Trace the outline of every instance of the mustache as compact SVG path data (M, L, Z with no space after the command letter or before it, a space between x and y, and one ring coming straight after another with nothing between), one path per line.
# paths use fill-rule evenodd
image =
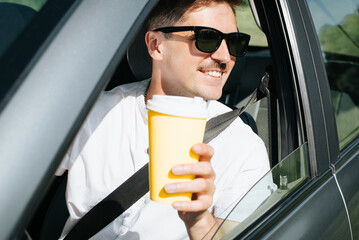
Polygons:
M213 62L201 65L198 68L198 70L202 71L207 69L211 69L215 68L216 69L220 69L220 70L225 72L226 70L227 72L227 64L225 63L221 63L213 61Z

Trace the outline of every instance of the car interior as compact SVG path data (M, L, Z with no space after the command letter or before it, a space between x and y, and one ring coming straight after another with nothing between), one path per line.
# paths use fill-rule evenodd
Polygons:
M253 104L240 117L247 124L262 138L268 150L271 168L283 159L278 174L273 170L273 176L269 175L267 177L278 179L275 183L280 187L282 182L288 182L296 186L306 180L308 175L303 169L307 170L306 161L295 155L304 156L305 144L297 151L299 135L297 125L296 106L293 94L295 87L293 81L287 81L292 78L287 56L284 49L284 44L272 44L281 41L283 32L276 34L267 35L269 46L250 46L245 56L237 58L235 66L223 90L223 94L219 101L234 109L246 105L252 92L258 87L264 74L269 73L269 86L270 94L265 98ZM358 115L358 97L357 85L349 84L349 79L358 79L358 55L349 57L345 55L329 52L325 52L325 62L339 129L343 136L339 135L340 147L344 147L357 136L359 130L356 119L348 116L350 108L355 109ZM62 177L54 177L51 184L43 194L42 200L35 212L26 230L29 239L57 239L60 235L68 215L67 207L65 203L66 173ZM142 28L131 43L104 90L108 91L119 85L147 79L151 76L151 61L144 43L144 32ZM0 38L0 57L26 27L36 13L31 8L11 3L0 2L0 16L8 16L13 25L0 25L0 31L1 35L8 38ZM278 31L274 26L279 25L277 12L271 13L269 8L264 21L273 21L263 28L273 27L272 32ZM296 176L287 179L279 174L284 171L289 171L295 164L296 159L301 159L302 164L299 174L294 173L287 176ZM5 82L0 89L0 96L10 88ZM340 75L344 72L348 74L343 80L348 80L348 84L344 84ZM273 206L269 200L263 207ZM260 17L264 18L264 14L259 13ZM265 211L259 207L258 211ZM24 64L29 60L24 59ZM11 34L9 29L14 30ZM275 192L280 193L283 189Z
M224 87L222 97L218 100L233 109L243 107L248 101L251 94L259 85L264 74L268 72L270 76L270 81L275 79L271 78L272 74L272 60L269 48L266 46L249 46L248 50L245 56L236 58L236 63L228 80ZM53 182L44 196L27 228L27 234L33 239L57 239L60 235L65 222L68 217L68 213L65 201L66 179L66 173L63 176L54 178ZM144 32L141 28L127 50L126 54L119 63L104 91L108 91L119 85L147 79L151 76L151 60L144 42ZM270 135L268 129L271 124L273 128L277 128L277 117L274 111L270 112L271 105L277 100L269 98L275 94L270 94L265 98L253 104L240 116L244 123L248 124L256 134L262 138L270 154L270 164L272 168L278 161L278 151L276 143L270 141L276 138L276 131ZM5 12L8 7L13 8L12 4L5 3L1 3L0 7L2 7ZM273 92L274 83L272 81L270 88ZM272 122L270 118L275 116ZM28 17L28 22L32 19ZM19 10L15 12L18 14ZM276 109L276 103L274 109Z
M235 66L223 90L223 95L219 101L225 104L233 109L245 105L248 97L259 85L266 70L271 63L271 59L267 48L257 47L250 47L244 57L237 58ZM63 176L55 178L50 189L46 194L27 230L32 239L54 239L58 238L60 234L68 216L68 212L65 202L66 178L66 174ZM131 44L122 60L110 80L105 90L106 92L119 85L150 78L151 74L151 60L144 41L144 31L141 29ZM254 132L258 134L258 128L255 119L252 115L258 116L259 108L259 102L256 107L252 108L251 113L245 112L240 116L243 121L251 127ZM259 113L259 115L268 115L265 113ZM266 108L260 108L264 111L266 111Z

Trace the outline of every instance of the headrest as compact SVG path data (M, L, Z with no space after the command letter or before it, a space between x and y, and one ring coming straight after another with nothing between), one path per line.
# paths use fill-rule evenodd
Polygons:
M147 47L145 43L145 31L142 27L141 29L137 34L137 35L130 46L127 51L127 60L130 68L137 81L150 78L152 73L152 60L149 54L148 53Z

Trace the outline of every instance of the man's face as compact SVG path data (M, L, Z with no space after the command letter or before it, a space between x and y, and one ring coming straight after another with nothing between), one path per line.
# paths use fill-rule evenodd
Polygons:
M160 71L161 86L164 94L169 95L176 95L192 97L199 96L207 100L219 99L222 94L222 89L235 63L235 58L229 54L228 48L225 40L222 41L218 50L212 53L205 53L198 50L195 45L193 30L186 32L181 32L171 33L168 39L164 38L162 51L163 55L163 59L159 65ZM184 20L176 24L176 26L205 26L214 28L224 33L237 32L235 16L230 6L225 3L213 3L209 5L193 11L186 12L184 15Z

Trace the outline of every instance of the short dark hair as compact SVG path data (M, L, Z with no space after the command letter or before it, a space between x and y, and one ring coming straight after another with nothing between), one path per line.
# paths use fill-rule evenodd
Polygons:
M194 10L200 8L209 4L213 2L218 3L227 3L232 9L235 14L235 7L240 5L242 2L242 0L160 0L158 4L154 8L147 19L145 26L144 26L146 31L155 29L160 27L173 25L182 19L184 13L188 10Z

